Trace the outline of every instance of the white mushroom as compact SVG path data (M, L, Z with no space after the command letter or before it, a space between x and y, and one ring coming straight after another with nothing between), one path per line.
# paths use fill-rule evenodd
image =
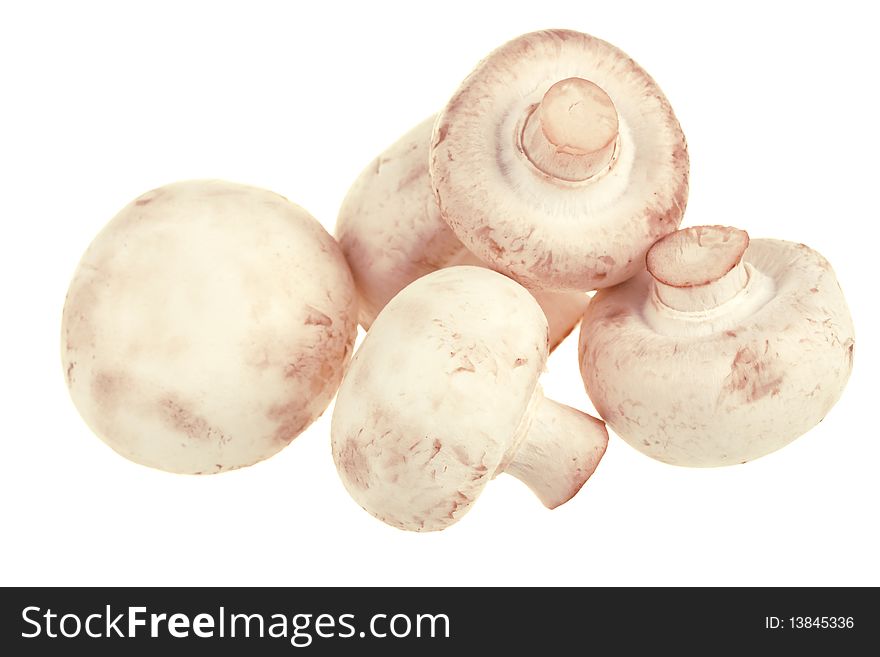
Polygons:
M652 243L679 226L687 200L689 164L685 138L669 103L653 79L622 51L604 41L573 31L553 30L522 35L493 52L466 79L440 115L435 126L430 161L432 182L442 215L465 246L492 267L532 289L583 291L616 285L644 268L644 255Z
M717 466L745 462L783 447L821 421L840 396L852 369L854 336L849 310L831 267L821 255L802 244L767 239L751 240L744 231L720 226L704 226L682 229L658 241L647 254L648 271L620 285L597 293L584 315L580 339L580 364L585 387L599 414L632 446L654 458L674 465Z
M342 204L336 227L337 238L349 264L359 293L359 321L367 330L379 312L395 294L417 278L441 268L454 265L487 266L465 248L442 218L432 193L428 171L428 155L434 116L417 126L384 152L360 174ZM569 334L582 316L589 298L581 293L560 293L549 291L533 291L534 295L547 316L550 327L550 346L551 350Z
M63 313L62 356L65 375L75 405L93 431L119 453L137 463L179 473L212 473L253 464L279 451L322 413L335 393L352 348L356 330L356 295L348 267L335 241L307 212L280 196L264 190L218 181L198 181L173 184L148 192L129 204L106 226L86 251L71 283Z
M342 383L332 417L333 456L346 489L363 508L388 524L408 530L441 530L462 518L493 476L506 471L526 483L547 507L553 508L569 500L592 474L607 445L607 433L602 421L543 397L538 381L547 357L547 322L538 305L525 289L501 274L482 268L466 266L445 268L416 280L390 301L375 320Z

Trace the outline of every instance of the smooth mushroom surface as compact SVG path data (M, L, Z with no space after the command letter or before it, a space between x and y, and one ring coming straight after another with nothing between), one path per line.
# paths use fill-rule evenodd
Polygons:
M507 277L482 267L459 266L441 269L416 280L399 293L380 312L355 356L340 388L332 419L332 451L341 478L352 497L371 514L397 528L419 531L441 530L459 520L471 507L487 483L500 472L510 473L527 484L547 507L554 508L574 496L594 471L607 446L607 433L602 421L543 397L538 381L548 354L547 322L539 306L525 289Z
M685 138L670 105L655 81L625 53L605 41L574 31L552 30L527 34L505 44L485 58L459 88L435 123L430 156L430 175L442 216L465 246L492 267L533 290L584 291L613 286L643 270L646 250L659 238L677 229L687 203L689 162Z
M428 170L429 145L435 117L431 117L417 126L384 152L362 172L351 188L342 205L336 225L336 234L351 269L359 295L359 322L368 330L376 316L394 295L417 278L447 266L460 265L487 266L463 246L442 218L432 192ZM550 328L550 347L551 351L571 332L583 315L588 299L584 293L560 293L549 291L531 291L547 316Z
M117 452L137 463L177 473L213 473L253 464L278 452L321 414L336 391L351 352L356 331L356 294L348 267L336 242L309 213L273 192L221 181L193 181L171 184L146 193L125 207L99 234L86 251L71 282L63 312L62 357L65 376L74 403L91 429Z
M597 292L585 314L580 335L580 367L586 390L600 415L629 444L653 458L672 464L691 466L719 466L745 462L778 450L820 422L839 398L853 368L854 328L842 291L827 260L803 244L767 239L750 240L744 231L722 226L700 226L680 230L658 241L647 254L647 271L618 286Z

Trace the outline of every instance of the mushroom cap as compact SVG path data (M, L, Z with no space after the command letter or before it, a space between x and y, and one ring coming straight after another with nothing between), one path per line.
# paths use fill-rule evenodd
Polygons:
M359 322L368 330L376 316L395 294L419 277L445 267L461 264L487 266L468 251L442 218L432 192L428 170L429 145L435 117L431 116L415 127L384 152L362 172L350 189L341 207L336 226L336 236L350 266L359 295ZM550 327L551 350L569 334L580 320L588 301L587 295L538 291L533 293L547 316Z
M442 215L465 246L493 267L532 289L583 291L616 285L644 268L645 251L660 237L677 229L687 202L689 164L685 138L667 99L652 78L626 54L605 41L574 31L554 30L527 34L507 43L489 55L463 83L439 117L434 132L431 154L431 177ZM578 183L553 178L537 169L525 155L517 139L523 119L555 83L571 78L582 78L599 86L610 98L618 114L619 136L612 166L607 171Z
M754 239L742 255L750 280L742 294L715 309L692 312L666 310L664 315L657 315L651 277L645 272L616 287L597 292L585 313L580 336L580 367L586 390L600 415L630 445L656 459L677 465L716 466L745 462L777 450L809 430L825 416L841 394L852 368L854 337L852 320L831 266L820 254L804 245L780 240Z
M332 419L333 458L346 489L365 510L393 526L413 530L438 530L454 523L468 510L490 480L512 456L525 431L519 428L537 388L537 382L547 357L547 322L538 305L526 290L508 278L485 268L463 266L440 269L411 283L382 310L353 358L339 391Z
M307 212L273 192L220 181L192 181L168 185L146 193L125 207L100 233L85 252L71 283L63 311L62 358L67 382L76 407L93 431L119 453L137 463L179 473L211 473L253 464L279 451L322 413L338 387L356 335L356 295L348 268L335 240Z
M418 278L450 264L466 249L440 216L438 207L432 195L428 171L428 154L434 119L433 115L415 127L384 152L361 173L346 195L337 218L336 233L341 248L350 266L359 294L359 321L367 330L381 310L399 291Z

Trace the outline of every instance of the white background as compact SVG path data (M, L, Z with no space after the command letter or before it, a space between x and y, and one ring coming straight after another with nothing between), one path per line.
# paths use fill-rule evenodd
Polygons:
M464 585L789 584L880 585L878 522L880 443L877 426L878 314L877 310L878 174L877 17L867 3L734 3L729 5L568 1L400 3L151 2L4 3L0 12L0 214L2 221L2 455L0 459L0 584ZM341 199L360 170L401 134L440 107L483 55L519 33L547 27L577 28L616 43L649 70L670 98L689 140L692 177L686 224L723 223L745 228L754 236L804 241L828 256L848 297L857 331L855 371L842 399L822 424L782 451L743 466L705 470L678 468L651 461L613 435L605 460L575 500L551 513L516 479L501 475L460 523L439 534L404 533L374 520L350 499L336 476L329 449L329 411L280 455L254 467L217 476L175 476L127 463L89 432L67 396L59 358L60 315L66 288L80 255L103 224L137 194L176 179L217 177L271 188L310 210L331 232ZM593 412L579 379L575 336L554 353L543 380L548 396Z

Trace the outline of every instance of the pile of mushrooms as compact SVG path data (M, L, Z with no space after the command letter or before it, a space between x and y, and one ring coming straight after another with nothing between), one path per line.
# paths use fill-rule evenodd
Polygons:
M219 181L192 181L167 185L136 198L109 223L88 248L70 284L62 319L62 362L71 397L87 424L112 448L134 462L175 473L208 474L251 465L279 451L323 413L338 390L331 423L332 456L345 488L366 511L394 527L418 531L442 530L461 519L493 477L505 472L523 481L549 509L569 501L594 473L606 449L609 426L627 443L656 460L683 466L718 466L745 462L781 448L821 421L841 395L853 365L854 328L840 287L827 260L804 244L750 238L744 230L722 226L679 227L687 204L689 164L686 140L668 101L652 78L621 50L599 39L574 31L552 30L522 35L494 51L467 77L439 114L422 122L371 163L356 180L340 208L335 240L306 211L270 191ZM549 354L580 321L579 371L600 419L544 398L539 380ZM368 333L351 358L358 322Z

